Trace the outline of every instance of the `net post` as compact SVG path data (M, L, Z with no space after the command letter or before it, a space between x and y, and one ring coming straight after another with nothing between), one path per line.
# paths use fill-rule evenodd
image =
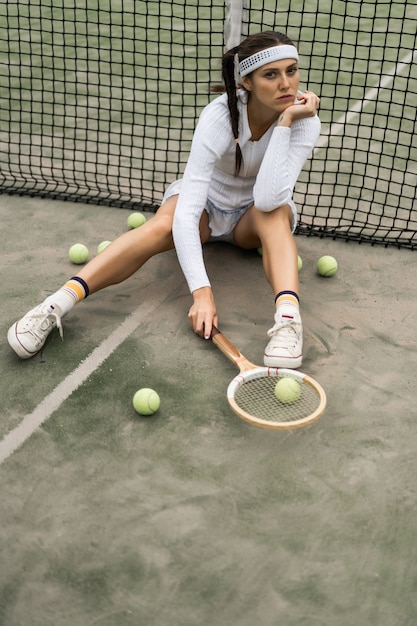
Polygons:
M225 50L228 50L236 46L240 43L243 32L243 26L246 7L246 0L227 0L226 5L227 9L224 27L224 34Z
M225 51L226 51L238 45L242 39L244 18L246 7L246 0L227 0L226 3L227 9L224 27L224 33ZM240 76L238 70L237 64L235 61L235 81L238 85Z

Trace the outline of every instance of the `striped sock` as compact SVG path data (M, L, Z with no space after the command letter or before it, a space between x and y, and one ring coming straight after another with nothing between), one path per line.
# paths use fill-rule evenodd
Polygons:
M275 320L281 323L287 320L291 320L298 316L299 312L299 300L298 296L295 292L289 291L283 291L278 294L275 300L276 306Z
M288 306L295 306L299 309L299 297L295 292L291 291L283 291L278 293L275 299L276 308L283 305Z
M66 315L77 303L86 298L89 294L89 289L87 283L81 278L74 276L68 281L56 292L46 298L45 303L54 306L58 306L62 312L62 316Z

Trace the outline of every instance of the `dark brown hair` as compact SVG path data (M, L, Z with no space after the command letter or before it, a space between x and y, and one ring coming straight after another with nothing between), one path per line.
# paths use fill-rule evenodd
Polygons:
M271 31L267 31L256 34L250 35L237 46L225 52L222 59L222 75L224 86L222 90L227 92L228 107L230 112L232 132L236 142L236 156L235 175L239 173L243 163L242 153L238 142L239 134L239 116L237 90L235 78L235 57L237 54L239 62L264 49L278 45L294 45L290 38L283 33Z

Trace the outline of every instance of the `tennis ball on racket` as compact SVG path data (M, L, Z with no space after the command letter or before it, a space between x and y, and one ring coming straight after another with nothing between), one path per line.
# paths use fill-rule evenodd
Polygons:
M133 212L128 216L127 223L129 228L132 229L139 227L145 223L147 221L145 215L139 212Z
M97 250L97 254L99 254L107 247L111 244L111 241L107 240L104 240L98 245Z
M88 260L89 254L88 248L84 244L78 243L71 246L68 253L70 261L75 264L84 264Z
M274 391L276 398L283 403L288 404L295 402L298 400L301 394L301 387L299 382L295 378L288 376L286 376L279 379L275 386Z
M336 273L338 268L338 264L335 258L328 255L326 255L319 258L317 262L317 270L320 275L326 277L331 277Z
M153 415L160 407L160 398L156 391L150 388L141 388L134 394L133 399L133 406L136 411L137 412L142 415L147 416Z

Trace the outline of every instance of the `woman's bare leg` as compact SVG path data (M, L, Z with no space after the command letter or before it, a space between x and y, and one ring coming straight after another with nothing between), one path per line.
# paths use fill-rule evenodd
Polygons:
M272 289L275 297L278 293L286 290L298 293L299 286L298 279L298 257L296 244L291 229L293 217L290 205L285 205L269 213L259 211L255 207L251 207L238 223L234 231L234 238L237 245L248 249L262 247L262 259L265 275Z
M234 231L235 243L244 248L253 248L262 246L262 256L265 275L272 288L277 307L274 318L275 323L268 333L270 340L265 350L264 364L273 367L282 367L295 368L300 366L302 361L302 327L298 303L298 258L296 245L291 229L293 217L290 205L284 205L271 212L266 213L257 210L253 205L238 223Z
M125 233L112 242L103 252L95 257L78 272L77 276L85 281L88 285L90 295L108 286L122 282L141 268L151 257L174 248L172 236L172 223L177 199L175 195L161 206L153 217L139 227Z
M53 328L58 327L62 336L61 318L70 312L74 305L87 296L107 287L122 282L141 268L152 256L173 249L172 224L178 196L173 196L159 208L155 215L143 225L120 236L101 253L95 257L57 291L11 326L8 332L8 341L13 350L22 358L26 359L37 353L42 347ZM208 215L204 211L200 224L200 234L202 241L206 241L210 235L208 224Z

